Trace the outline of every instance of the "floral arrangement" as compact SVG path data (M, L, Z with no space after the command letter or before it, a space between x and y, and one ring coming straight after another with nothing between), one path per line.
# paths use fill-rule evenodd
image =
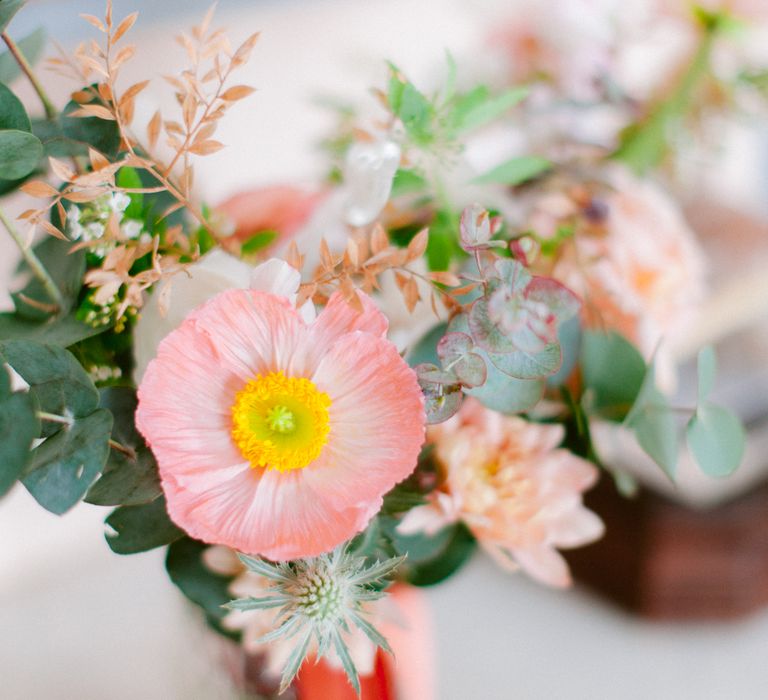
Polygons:
M9 53L0 58L0 188L6 197L20 191L37 202L14 219L0 207L0 220L23 256L13 310L0 314L0 494L20 481L43 508L60 515L82 502L115 508L106 518L108 546L121 555L167 546L167 574L217 631L266 656L268 669L287 690L308 657L341 666L358 694L378 648L391 652L386 636L390 584L434 585L459 570L478 544L501 565L554 587L570 585L568 566L560 551L599 539L604 525L581 499L601 475L631 491L631 478L602 463L590 428L599 423L629 432L663 471L674 480L681 430L702 471L714 477L730 474L741 460L745 433L734 413L710 400L716 359L710 347L698 353L698 401L691 407L674 406L675 342L695 320L706 290L706 258L672 195L682 178L678 146L706 148L706 118L736 105L762 110L766 69L734 62L740 40L752 27L738 2L669 10L664 20L686 27L687 46L641 90L622 78L622 32L562 48L550 13L517 18L489 39L495 69L473 84L449 55L443 84L427 93L391 63L387 84L375 93L375 117L340 109L338 128L327 140L328 178L312 192L285 184L238 194L216 208L200 199L194 187L194 162L224 147L214 138L221 118L254 90L233 80L257 43L257 33L235 48L212 24L213 12L179 40L190 62L179 75L164 77L178 104L177 115L158 111L142 127L135 123L136 101L149 80L123 86L121 69L135 51L125 40L137 17L85 16L98 38L49 60L49 67L73 81L72 100L60 110L49 100L31 63L42 52L39 33L15 43L6 29L23 0L0 2L0 28ZM43 108L34 119L6 83L29 79Z

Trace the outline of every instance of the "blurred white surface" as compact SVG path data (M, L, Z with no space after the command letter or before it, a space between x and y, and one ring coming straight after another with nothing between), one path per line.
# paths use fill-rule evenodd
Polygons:
M160 552L124 558L111 554L102 538L104 510L84 505L60 519L43 511L19 488L0 503L0 697L6 700L175 700L204 700L226 696L205 658L206 641L164 573ZM649 625L628 619L581 592L556 593L500 572L480 557L453 580L429 592L436 619L440 669L439 700L579 699L758 699L768 697L768 671L764 660L768 626L767 613L739 624L677 627ZM458 0L332 0L250 3L221 0L219 18L240 39L255 29L264 32L250 65L237 81L255 85L260 91L232 111L218 137L232 145L198 167L198 185L211 202L248 185L315 176L320 167L311 147L330 122L308 102L313 95L361 96L384 76L382 58L392 58L417 81L438 66L445 46L458 55L481 42L477 3ZM139 57L125 75L126 80L170 71L182 59L180 50L165 39L189 21L165 16L139 29ZM33 11L61 13L61 6L93 12L93 2L33 1ZM0 235L0 291L4 290L15 259L7 239ZM143 111L150 115L158 103L168 104L160 79L145 94ZM57 101L63 101L72 86L47 78ZM137 0L117 0L116 11L123 15L143 4ZM189 2L190 9L202 9L206 4Z

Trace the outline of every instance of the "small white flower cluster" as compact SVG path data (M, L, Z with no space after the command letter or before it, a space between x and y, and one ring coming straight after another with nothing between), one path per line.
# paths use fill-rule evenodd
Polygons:
M89 242L104 238L107 223L110 217L114 214L118 215L121 233L125 238L134 240L150 234L143 233L143 222L135 219L125 219L124 213L130 203L130 197L123 192L112 192L104 195L93 201L79 207L73 204L69 208L67 212L67 230L72 240ZM102 245L90 247L90 252L102 259L114 246L114 241L105 241Z
M95 365L88 370L88 374L94 382L104 382L109 380L118 379L122 376L122 370L118 367L114 367L106 365Z

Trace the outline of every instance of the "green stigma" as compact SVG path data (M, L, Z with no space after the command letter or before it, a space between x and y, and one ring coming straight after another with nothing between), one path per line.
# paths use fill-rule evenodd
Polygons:
M295 421L293 412L285 406L281 405L276 405L267 411L266 422L271 431L282 433L287 433L295 430Z

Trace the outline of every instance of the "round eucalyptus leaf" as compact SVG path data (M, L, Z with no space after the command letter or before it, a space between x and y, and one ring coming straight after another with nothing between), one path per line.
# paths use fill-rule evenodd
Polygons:
M0 178L7 180L12 180L25 177L35 169L43 155L43 146L40 140L29 132L16 129L0 130Z
M31 132L31 123L29 118L23 105L17 96L5 85L0 82L0 129L4 130L9 129L27 132Z

